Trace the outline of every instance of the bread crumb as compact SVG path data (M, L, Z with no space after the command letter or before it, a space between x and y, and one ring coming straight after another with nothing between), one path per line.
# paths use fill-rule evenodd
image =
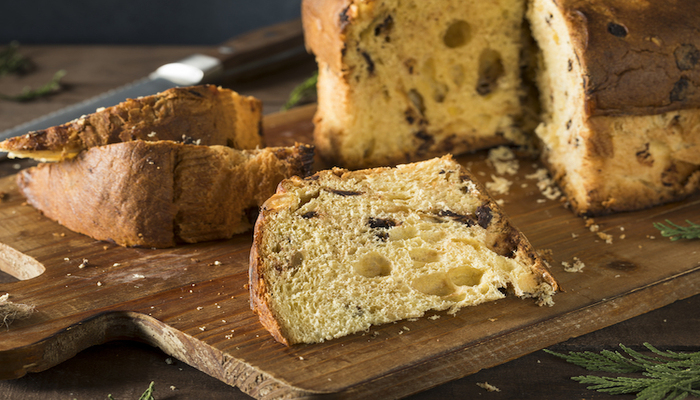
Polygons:
M477 385L478 386L490 392L500 392L500 389L486 382L480 383L482 382L478 382Z
M589 230L592 232L598 232L600 227L600 226L596 224L593 224L589 226Z
M204 326L200 327L199 328L200 331L205 331L206 329L206 327Z
M84 258L80 264L78 266L79 269L82 269L88 266L88 259L86 259Z
M624 234L622 234L618 237L621 239L625 239L626 237L626 235Z
M103 285L102 282L98 281L97 284L97 286L101 287Z
M219 261L214 261L213 265L218 266L222 265L223 264Z
M515 175L518 171L519 167L519 163L511 149L505 146L500 146L490 150L486 162L489 164L495 169L497 174L502 175L506 174L511 175Z
M539 168L535 173L526 175L526 179L532 179L537 180L536 184L542 195L546 198L550 200L555 200L561 197L561 193L553 180L549 175L547 169L543 168Z
M155 131L151 131L153 132L150 132L147 136L150 138L156 137L157 133Z
M201 310L205 307L199 306L195 308L198 310Z
M169 357L165 359L165 363L169 365L175 364L174 363L174 362L172 358Z
M605 241L606 244L612 244L613 240L613 236L605 233L603 232L597 232L598 237Z
M487 182L485 185L488 191L492 194L508 194L512 181L502 177L495 176L491 174L492 182Z
M573 260L574 260L573 264L571 264L565 261L562 262L565 271L573 273L578 272L582 272L582 271L585 266L585 265L581 260L574 256Z
M440 315L433 315L427 318L431 320L436 320L440 318Z
M299 356L299 360L302 361L304 360L304 357L303 356Z
M174 391L177 389L174 385L171 385L170 388L173 392Z
M571 234L572 238L578 238L579 235L575 233L572 232Z

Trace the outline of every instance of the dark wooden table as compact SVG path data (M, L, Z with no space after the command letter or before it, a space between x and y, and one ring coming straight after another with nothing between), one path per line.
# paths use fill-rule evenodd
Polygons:
M149 346L133 342L119 341L90 348L61 364L44 372L30 374L17 380L0 381L0 399L106 399L110 393L116 399L137 399L151 382L155 382L156 399L247 399L247 395ZM67 73L63 80L64 88L60 93L26 103L0 101L0 131L145 76L163 63L179 59L204 48L189 46L164 47L98 46L22 46L21 52L33 60L37 68L26 76L0 76L0 93L7 94L19 93L25 86L36 87L48 81L58 69L65 69ZM481 398L488 399L587 399L612 398L608 395L589 390L569 377L588 373L544 352L539 351L415 395L411 399ZM646 341L660 348L681 351L697 351L700 347L700 296L696 295L632 319L551 347L556 352L588 350L598 351L617 347L621 343L638 349ZM256 96L264 102L264 113L269 114L279 110L292 88L309 76L316 66L311 59L291 67L258 78L224 84L243 94ZM0 176L6 176L33 164L32 160L0 160ZM487 382L501 391L487 391L477 384ZM622 399L635 396L615 396Z

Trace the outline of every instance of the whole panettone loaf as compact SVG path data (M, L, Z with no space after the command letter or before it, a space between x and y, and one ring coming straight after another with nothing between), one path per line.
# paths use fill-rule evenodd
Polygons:
M527 14L535 38L541 50L538 77L543 112L542 121L536 132L542 143L542 158L564 191L574 210L579 214L592 215L642 208L682 198L700 188L700 2L693 0L672 0L660 2L560 0L531 0Z
M459 308L503 298L507 290L521 297L535 297L540 303L549 304L557 284L534 249L469 173L449 156L390 168L350 171L338 168L320 172L305 179L294 177L283 181L273 196L264 203L254 229L254 239L250 257L249 285L251 306L258 314L261 322L277 340L285 344L318 342L365 330L372 325L421 316L428 310L450 310L455 313Z
M315 118L315 143L320 155L338 165L349 168L391 165L448 153L459 153L522 139L518 124L524 115L520 97L524 95L520 75L525 0L482 1L446 0L440 2L417 0L303 0L302 17L307 47L315 54L318 65L318 108Z
M142 141L138 140L90 148L72 159L56 163L46 163L21 171L17 179L20 190L30 204L47 216L72 230L100 240L110 241L123 246L168 247L184 242L190 243L227 238L252 228L259 206L274 193L277 185L281 180L295 175L304 176L308 174L313 160L313 148L305 145L247 150L238 150L223 146L209 146L191 145L166 141Z
M27 157L47 161L57 161L74 157L81 151L92 147L133 140L145 140L149 141L168 140L205 145L222 145L240 149L252 149L263 145L261 133L262 107L261 101L253 97L243 96L233 91L212 85L203 85L170 89L155 95L126 100L118 105L98 110L68 123L8 139L0 143L0 151L7 151L10 157Z

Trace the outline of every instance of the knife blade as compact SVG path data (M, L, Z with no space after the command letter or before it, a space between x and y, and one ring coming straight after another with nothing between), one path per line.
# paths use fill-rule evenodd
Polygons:
M309 56L304 46L303 31L300 18L259 29L239 35L221 44L215 49L192 55L180 60L161 66L147 76L136 81L14 127L0 132L0 141L34 131L65 123L90 113L101 107L110 107L131 98L155 94L174 87L221 82L245 76L250 77L299 61ZM0 160L7 158L7 153L0 152Z

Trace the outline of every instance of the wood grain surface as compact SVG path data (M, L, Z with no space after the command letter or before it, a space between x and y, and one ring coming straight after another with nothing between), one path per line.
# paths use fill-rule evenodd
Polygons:
M10 301L34 305L37 311L28 319L17 321L0 334L0 378L7 379L50 368L89 346L117 339L136 339L161 348L164 352L258 399L317 395L347 398L374 396L396 398L415 393L652 310L700 292L700 259L697 242L668 243L652 226L653 221L692 219L700 214L700 196L642 211L595 219L600 231L613 237L609 245L557 200L546 200L530 175L541 167L534 159L520 159L520 167L508 194L495 197L503 200L503 207L536 248L552 250L552 272L565 290L556 296L554 307L537 307L533 302L512 298L462 310L453 316L434 312L435 317L378 326L366 332L315 345L280 346L267 334L249 308L246 287L250 232L229 240L182 246L170 250L128 249L100 242L69 231L24 204L11 176L0 180L0 192L6 193L0 205L0 242L37 260L46 269L36 277L0 284L0 293L10 293ZM271 146L310 141L312 106L265 117L265 136ZM494 172L483 152L458 158L487 183ZM586 263L582 273L565 272L561 262L573 263L576 258ZM36 275L36 267L25 275ZM18 276L17 270L3 271Z

